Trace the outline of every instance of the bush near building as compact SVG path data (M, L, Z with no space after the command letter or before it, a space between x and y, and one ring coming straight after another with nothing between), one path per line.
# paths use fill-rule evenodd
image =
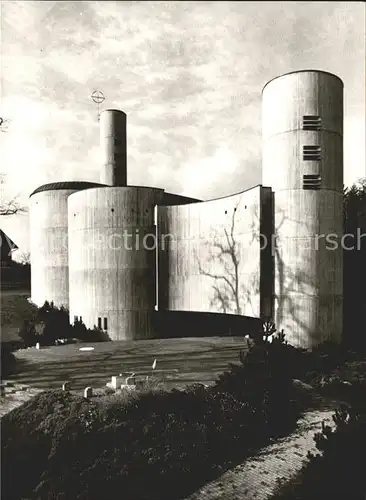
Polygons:
M57 500L114 500L121 496L133 500L172 500L183 498L203 484L257 451L280 436L292 432L301 413L310 401L293 381L294 378L314 380L321 374L332 374L336 367L342 366L349 355L342 347L326 344L311 352L300 350L288 345L282 333L269 342L265 336L258 335L249 350L240 356L241 365L232 365L210 389L197 385L184 390L144 392L129 398L96 398L89 400L60 391L53 391L41 394L21 407L12 411L2 419L2 495L9 500L34 500L51 498ZM357 388L348 391L350 404L356 401Z
M4 498L10 500L50 498L57 499L114 500L122 495L130 500L173 500L183 497L230 466L243 460L262 446L294 429L302 409L289 372L276 366L276 358L281 351L280 345L265 343L249 350L240 367L229 371L211 389L196 385L181 391L143 393L122 403L107 404L97 399L88 400L58 391L44 393L4 417L2 423L3 450L2 471L2 483ZM282 360L287 357L282 352Z
M69 321L69 313L67 309L63 307L59 308L55 307L52 301L51 303L47 302L40 308L32 319L25 319L19 332L19 336L22 340L25 347L34 346L38 341L42 346L53 345L59 339L75 339L86 342L95 342L109 340L108 336L102 331L96 327L89 329L80 321L76 321L71 325Z
M272 500L322 500L326 499L339 500L364 500L366 492L366 482L365 478L366 464L366 406L365 402L366 384L362 382L349 386L349 393L347 398L351 404L344 405L332 416L335 424L334 430L323 424L322 432L316 434L315 439L317 449L319 454L308 454L309 461L296 476L288 483L278 488L277 492L273 495Z
M344 340L349 346L358 351L361 349L366 353L366 318L365 314L366 298L366 290L364 284L366 279L366 177L344 190L344 234L349 235L345 241L348 248L343 251L343 288Z
M0 353L1 357L0 372L0 378L1 380L5 379L11 375L15 370L16 363L16 359L13 353L14 349L13 345L8 342L0 342Z

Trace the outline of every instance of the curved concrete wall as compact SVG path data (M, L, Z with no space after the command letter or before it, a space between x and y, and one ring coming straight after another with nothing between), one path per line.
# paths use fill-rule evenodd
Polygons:
M261 186L233 196L215 200L185 205L158 207L159 254L158 263L158 310L216 312L252 316L259 316L269 305L261 302L262 257L260 236L263 219L263 206L266 198L270 202L270 190ZM262 294L263 299L269 298Z
M112 110L108 109L100 112L100 143L102 159L102 169L100 179L102 184L113 186L127 186L127 134L126 127L127 117L125 113L119 110Z
M278 329L283 329L289 341L294 345L309 348L327 339L340 340L342 332L342 251L340 240L343 233L343 207L343 85L340 79L328 73L312 71L304 71L285 75L269 82L263 90L262 120L263 124L263 183L271 186L274 191L275 215L275 229L277 240L277 247L275 251L275 321ZM303 160L303 146L320 146L321 160ZM322 121L319 130L303 130L303 116L317 116ZM303 189L304 175L319 175L321 179L318 189Z
M31 195L29 209L30 231L31 275L31 299L37 306L42 306L46 300L51 301L58 307L63 306L68 307L69 303L68 270L68 231L67 200L69 195L76 192L80 189L84 189L95 184L73 182L68 184L74 188L67 189L68 183L56 183L49 186L54 188L47 191L47 186L42 186Z
M155 310L156 300L156 241L152 235L156 236L155 215L155 206L163 195L163 190L153 188L135 187L111 187L93 189L71 195L68 202L69 239L70 318L72 322L75 316L81 317L87 327L98 326L98 317L102 322L102 328L106 330L112 340L136 339L152 337L151 313ZM104 328L104 318L107 318L107 328Z

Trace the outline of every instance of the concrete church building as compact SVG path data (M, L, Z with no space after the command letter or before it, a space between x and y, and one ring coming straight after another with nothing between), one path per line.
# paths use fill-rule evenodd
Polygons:
M336 76L323 71L306 70L285 74L266 83L262 94L263 152L263 184L224 198L201 201L167 193L162 188L127 186L126 114L118 110L103 110L100 116L100 136L103 161L99 183L73 181L52 183L39 187L30 196L31 269L32 273L31 300L39 306L47 300L69 308L71 323L77 316L89 327L97 326L106 331L112 340L139 339L159 336L154 325L154 314L167 312L181 318L190 313L198 317L214 315L215 321L231 321L233 317L257 318L266 317L274 320L278 330L284 329L288 341L293 345L310 348L327 339L339 341L342 334L342 247L333 239L343 234L343 82Z

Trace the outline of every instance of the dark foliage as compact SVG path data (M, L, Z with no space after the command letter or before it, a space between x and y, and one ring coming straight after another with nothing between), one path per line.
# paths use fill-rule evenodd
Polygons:
M316 383L320 377L328 376L335 370L354 358L354 354L343 344L338 344L333 342L325 341L311 351L304 352L303 355L304 362L303 363L304 369L302 375L303 379L311 383Z
M273 325L270 334L259 337L254 345L249 349L248 353L240 353L241 366L232 365L230 371L221 375L218 379L215 389L224 392L230 392L237 400L249 402L256 411L253 417L253 424L263 427L268 434L272 436L277 432L287 432L296 420L301 409L301 403L298 392L293 383L293 379L301 370L301 364L304 360L302 352L285 343L283 332L275 336L276 331ZM273 336L272 342L268 341Z
M16 363L16 359L13 353L14 347L10 343L6 342L1 342L0 349L1 359L1 363L0 367L1 371L1 380L5 379L15 371Z
M366 354L366 317L364 312L366 304L366 290L364 286L366 278L366 178L358 183L345 190L344 201L344 228L345 234L353 235L346 238L345 245L354 249L345 249L343 253L343 279L344 313L344 339L347 345L358 351L362 350Z
M213 388L206 389L199 384L182 391L144 393L121 404L107 405L70 396L59 392L40 395L26 406L7 415L3 434L8 435L6 439L7 460L3 461L3 476L9 477L5 483L9 488L16 475L21 476L30 459L30 450L41 459L30 466L32 473L24 484L18 486L17 494L7 498L18 500L22 496L31 499L114 500L122 495L130 500L172 500L184 497L205 481L216 476L226 468L245 459L247 455L279 435L293 428L299 415L289 373L274 360L281 348L282 342L252 347L242 365L225 374ZM23 441L26 453L21 453Z
M310 461L290 483L280 487L272 500L322 500L326 499L339 500L364 500L366 491L365 473L366 469L366 410L365 399L366 387L364 383L350 389L350 396L351 406L343 406L335 412L334 418L335 428L323 424L322 432L315 435L316 446L320 454L309 454Z
M8 500L28 498L31 491L37 487L43 470L47 469L47 461L53 445L52 439L58 439L57 425L61 425L66 421L74 419L77 412L72 412L73 408L78 405L78 409L87 404L87 400L73 396L68 393L57 391L48 391L37 396L20 407L15 409L3 417L1 423L2 432L1 483L2 492L1 497Z
M108 334L100 329L96 326L92 329L88 329L83 322L79 320L75 320L73 325L70 325L70 329L69 338L75 338L81 341L88 342L95 342L106 341L110 340Z
M23 325L19 332L19 336L23 341L25 347L33 346L38 342L42 345L54 345L58 339L76 339L87 342L96 342L109 340L109 336L96 327L89 329L80 321L76 321L71 326L69 322L69 313L67 309L62 307L58 308L54 306L53 302L50 303L46 301L44 305L38 309L37 313L32 320L27 319L23 321Z
M23 264L12 260L8 260L7 265L0 267L0 280L2 288L3 289L18 287L24 287L28 289L30 288L30 263Z

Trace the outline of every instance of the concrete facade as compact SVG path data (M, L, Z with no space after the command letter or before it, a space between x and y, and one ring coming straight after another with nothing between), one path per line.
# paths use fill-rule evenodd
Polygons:
M124 111L107 109L100 113L100 145L102 161L102 166L100 180L102 184L113 186L127 186L127 133L126 129L127 123L127 117Z
M266 313L270 315L268 308L270 297L264 297L261 288L262 259L271 256L262 252L261 230L263 223L263 206L265 197L270 195L270 189L259 186L247 191L228 197L210 201L186 205L158 207L159 247L158 274L158 310L215 312L258 317Z
M96 183L82 182L74 182L63 182L50 184L39 187L31 194L29 208L30 232L31 274L31 301L41 308L46 300L53 301L56 307L69 307L68 262L68 229L67 202L69 195L79 190L98 185Z
M339 341L342 333L342 302L343 298L342 267L342 249L340 242L343 231L343 84L338 77L324 72L308 71L288 74L273 80L266 85L263 91L263 182L274 190L275 212L275 229L277 241L275 252L275 321L278 328L284 330L291 344L308 348L328 339ZM337 247L329 240L333 234L333 242L338 241Z
M343 232L343 84L337 76L321 71L309 70L286 74L271 81L263 88L263 185L221 199L202 201L166 192L162 189L127 185L126 114L118 110L103 110L100 116L100 136L102 160L101 183L71 182L50 184L37 189L30 197L32 300L39 306L46 300L69 307L71 323L77 316L90 328L97 326L106 331L112 340L137 339L157 336L152 319L156 310L173 325L175 313L194 322L200 313L210 320L217 315L228 315L228 323L241 327L234 317L252 319L273 318L278 330L284 329L288 341L293 345L310 348L327 339L339 341L342 333L343 272L342 249L339 240Z
M87 327L99 326L115 340L148 338L152 336L151 317L156 305L156 242L155 207L163 195L163 190L153 188L135 187L108 187L93 189L72 194L68 201L69 238L70 320L80 316Z

